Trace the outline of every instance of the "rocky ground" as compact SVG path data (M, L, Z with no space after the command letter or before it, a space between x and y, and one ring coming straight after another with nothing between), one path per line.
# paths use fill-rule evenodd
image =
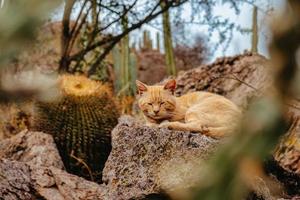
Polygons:
M117 199L123 200L136 199L172 199L166 193L194 185L198 176L200 175L203 164L225 140L216 140L198 133L194 133L147 127L141 122L129 116L120 117L119 123L112 132L112 150L103 171L103 179L104 183L100 185L68 173L65 170L55 145L51 136L45 133L38 132L24 131L0 142L0 196L4 199L68 199L102 199L106 200ZM225 96L239 105L242 109L246 109L250 101L264 92L271 89L272 80L269 75L269 65L264 57L247 53L239 56L223 58L209 65L204 65L180 74L177 78L178 86L176 94L180 95L192 91L204 90L214 92ZM293 169L300 169L299 162L299 151L297 144L289 147L293 149L293 168L287 168L288 163L285 159L275 160L276 165L293 175L294 181L300 176L299 171ZM256 191L255 198L266 199L276 199L265 186L261 191ZM292 106L289 111L290 119L295 120L298 115L298 109ZM293 134L294 138L299 138L299 132L294 127ZM297 101L293 100L291 105L300 105Z

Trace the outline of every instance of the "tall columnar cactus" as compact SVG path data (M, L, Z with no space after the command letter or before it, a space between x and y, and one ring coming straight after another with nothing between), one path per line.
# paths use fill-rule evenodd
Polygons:
M258 30L257 19L258 13L257 11L258 9L255 5L253 9L252 24L252 52L256 52L257 54L258 50L258 36L259 38L258 34Z
M122 63L121 74L121 83L123 87L128 87L129 77L129 64L130 54L129 39L129 35L127 35L122 39L121 44L121 52L122 56L121 59ZM123 30L127 30L128 28L128 20L127 16L125 16L122 21L122 26Z
M138 45L140 51L143 47L143 40L141 39L139 39L139 42Z
M127 64L121 61L125 61L124 56L128 57L128 54L124 54L122 50L122 43L119 47L117 44L112 51L114 69L115 77L117 77L115 81L114 88L115 86L115 93L121 95L128 95L133 96L136 90L135 85L135 81L137 77L137 60L136 55L134 52L130 52L129 55L127 62L129 62Z
M144 30L143 33L143 49L151 50L153 48L152 41L150 37L150 31Z
M120 49L120 44L116 45L115 46L112 50L112 57L114 70L115 78L116 76L114 83L114 88L116 94L122 88L121 77L121 67L122 69L121 62L122 58L121 57L122 55Z
M159 53L160 51L160 35L158 31L156 34L156 48Z
M175 58L173 50L172 38L170 21L169 16L169 12L168 10L163 13L162 22L163 20L163 35L164 43L165 57L167 70L167 74L170 75L176 75L176 71ZM166 5L165 1L161 1L160 5L162 9L164 9Z
M53 135L55 141L67 171L98 182L102 182L102 170L111 150L111 131L116 124L119 114L116 106L114 103L109 87L82 76L65 75L61 77L60 83L60 87L63 97L55 102L48 103L40 102L36 102L36 114L34 118L34 129L40 131Z
M112 52L115 76L117 77L115 81L115 92L121 96L133 96L135 92L135 83L137 70L136 61L136 57L134 51L129 51L131 50L129 46L129 36L127 36L122 39L121 43L115 46ZM122 26L124 30L128 29L128 20L125 16L122 22Z
M130 53L129 65L130 63L129 74L129 79L131 91L131 95L133 96L135 94L136 90L136 82L135 82L137 78L137 61L136 54L133 52Z

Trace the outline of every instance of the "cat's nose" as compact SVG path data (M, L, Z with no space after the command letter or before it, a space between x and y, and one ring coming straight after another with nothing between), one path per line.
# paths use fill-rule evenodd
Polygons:
M153 112L156 114L158 114L159 110L154 110Z

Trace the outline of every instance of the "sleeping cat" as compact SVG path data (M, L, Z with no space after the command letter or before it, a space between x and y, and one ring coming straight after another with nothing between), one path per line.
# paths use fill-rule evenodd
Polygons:
M238 126L239 119L241 118L241 112L237 106L232 102L224 97L219 95L207 92L194 92L186 94L180 97L175 97L174 93L176 86L176 80L168 80L164 85L159 85L149 86L137 80L136 83L140 97L139 96L138 104L144 115L148 125L153 126L157 125L171 129L187 131L200 132L212 137L221 137L229 134L235 131Z

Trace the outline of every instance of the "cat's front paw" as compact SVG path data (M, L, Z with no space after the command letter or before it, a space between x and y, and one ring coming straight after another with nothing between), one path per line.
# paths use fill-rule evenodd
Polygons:
M159 124L160 129L161 128L169 128L170 124L170 122L166 120L162 122Z
M147 121L146 126L151 127L158 127L158 124L148 122Z
M201 127L201 133L207 135L205 134L209 134L210 131L208 127L209 126L203 125Z

